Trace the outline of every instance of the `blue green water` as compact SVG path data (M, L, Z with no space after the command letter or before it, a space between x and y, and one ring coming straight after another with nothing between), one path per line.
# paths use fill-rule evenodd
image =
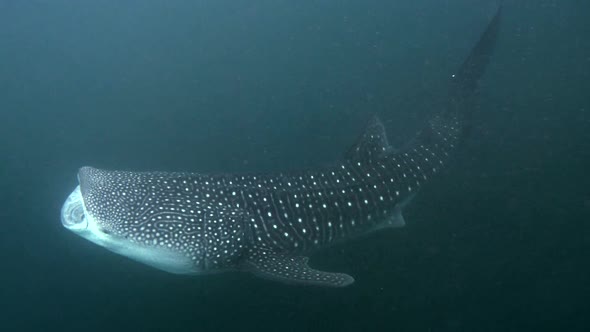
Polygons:
M76 184L76 169L85 164L110 169L221 172L271 171L308 168L337 161L358 135L369 116L376 113L385 121L391 142L401 146L442 106L450 73L458 67L495 11L495 0L336 1L103 1L99 2L3 0L0 5L0 239L3 264L0 276L0 329L7 331L278 331L496 331L587 331L590 321L587 310L590 293L590 175L590 25L586 19L590 6L575 0L505 1L503 20L496 52L481 85L479 109L474 113L471 134L449 170L422 190L405 212L406 228L385 231L325 250L312 257L311 265L355 275L356 283L343 289L286 286L239 273L193 277L170 275L117 256L63 229L59 219L60 206Z

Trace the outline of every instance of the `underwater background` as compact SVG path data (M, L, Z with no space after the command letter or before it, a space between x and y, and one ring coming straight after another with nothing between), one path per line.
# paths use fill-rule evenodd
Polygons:
M0 330L5 331L538 331L586 331L590 325L590 43L590 2L571 0L505 0L498 46L480 86L479 103L467 141L448 169L420 192L405 211L406 228L384 231L329 248L312 256L310 265L354 275L356 283L344 289L287 286L238 272L194 277L167 274L105 250L64 229L60 221L60 206L77 183L76 170L85 165L108 169L213 172L256 172L311 168L336 162L353 142L373 113L385 121L391 143L399 146L408 141L444 103L449 78L478 39L498 5L494 0L309 1L265 0L130 1L4 0L0 2L0 241Z

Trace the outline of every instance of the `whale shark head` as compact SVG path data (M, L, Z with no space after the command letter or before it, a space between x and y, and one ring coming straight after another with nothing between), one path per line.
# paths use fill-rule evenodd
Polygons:
M155 199L141 194L142 188L140 176L124 172L110 172L88 167L82 167L78 173L79 184L67 198L61 210L61 220L64 227L84 238L110 250L143 263L171 273L186 274L193 274L201 272L194 262L199 260L201 252L195 245L199 242L190 242L179 239L173 239L164 231L158 231L155 224L146 221L148 217L142 216L142 206L149 200Z

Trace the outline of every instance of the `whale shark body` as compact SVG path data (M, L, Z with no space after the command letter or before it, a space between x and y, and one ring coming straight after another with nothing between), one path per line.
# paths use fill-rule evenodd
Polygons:
M352 284L354 279L346 274L315 270L308 265L308 254L328 245L382 229L405 226L402 210L419 190L446 165L452 153L460 143L471 108L470 102L491 55L497 38L500 13L499 9L480 39L456 74L452 75L447 105L443 111L435 115L406 148L396 150L389 145L384 127L377 117L372 118L359 139L336 165L312 171L266 174L217 174L111 171L82 166L78 173L79 184L64 203L61 216L63 225L75 233L112 251L165 271L180 274L199 274L229 271L249 271L261 277L289 283L338 287Z

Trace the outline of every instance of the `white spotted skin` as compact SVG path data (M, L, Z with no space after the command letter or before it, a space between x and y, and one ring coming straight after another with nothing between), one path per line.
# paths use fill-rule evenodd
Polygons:
M194 274L236 270L246 270L265 278L301 284L341 287L354 283L354 278L346 274L315 270L307 264L307 254L331 244L387 228L403 227L406 223L401 211L423 186L445 167L461 139L470 111L469 102L486 67L495 44L501 9L496 15L464 63L453 77L446 109L431 119L426 127L402 150L394 150L388 143L383 125L375 116L357 142L340 163L333 167L304 172L265 174L216 174L110 171L83 166L78 173L79 184L62 207L62 222L65 227L85 238L112 251L165 271L175 273Z
M80 191L80 186L77 186L75 190L71 193L66 202L62 208L62 222L64 226L80 236L94 243L120 255L128 257L142 263L167 272L177 274L199 274L203 272L196 268L189 258L173 251L164 248L144 245L134 242L129 239L108 234L101 230L99 223L87 210L84 204ZM84 215L71 215L74 210L82 210Z
M404 227L402 210L423 184L445 164L460 132L446 122L432 121L429 132L430 145L419 144L396 153L388 146L383 125L375 118L344 162L334 167L307 172L249 175L232 174L209 175L183 173L107 171L89 167L81 168L78 175L80 184L67 200L62 211L62 220L65 226L79 235L114 252L171 273L191 274L208 273L239 269L245 256L252 256L252 248L262 248L277 253L304 255L338 242L387 228ZM76 223L81 214L85 217L83 221Z
M222 202L215 188L210 187L209 178L189 173L131 172L107 171L89 167L82 167L78 174L80 184L67 200L62 209L62 222L65 227L101 246L120 254L168 272L186 274L196 274L222 272L233 266L241 257L246 239L241 212Z
M394 151L389 147L383 126L378 119L374 119L344 161L334 167L314 171L270 174L231 174L209 175L186 173L108 171L89 167L82 167L78 174L80 184L66 201L62 210L62 221L65 226L79 235L111 251L167 272L182 274L212 273L240 269L247 257L259 259L255 252L261 248L285 258L282 264L293 264L306 262L300 259L293 260L284 255L303 256L338 242L388 228L404 227L405 223L401 211L426 181L445 165L460 133L455 121L434 119L426 132L428 144L417 144L401 151ZM308 271L305 265L298 269L334 281L339 277ZM259 268L268 267L268 261L253 264Z

